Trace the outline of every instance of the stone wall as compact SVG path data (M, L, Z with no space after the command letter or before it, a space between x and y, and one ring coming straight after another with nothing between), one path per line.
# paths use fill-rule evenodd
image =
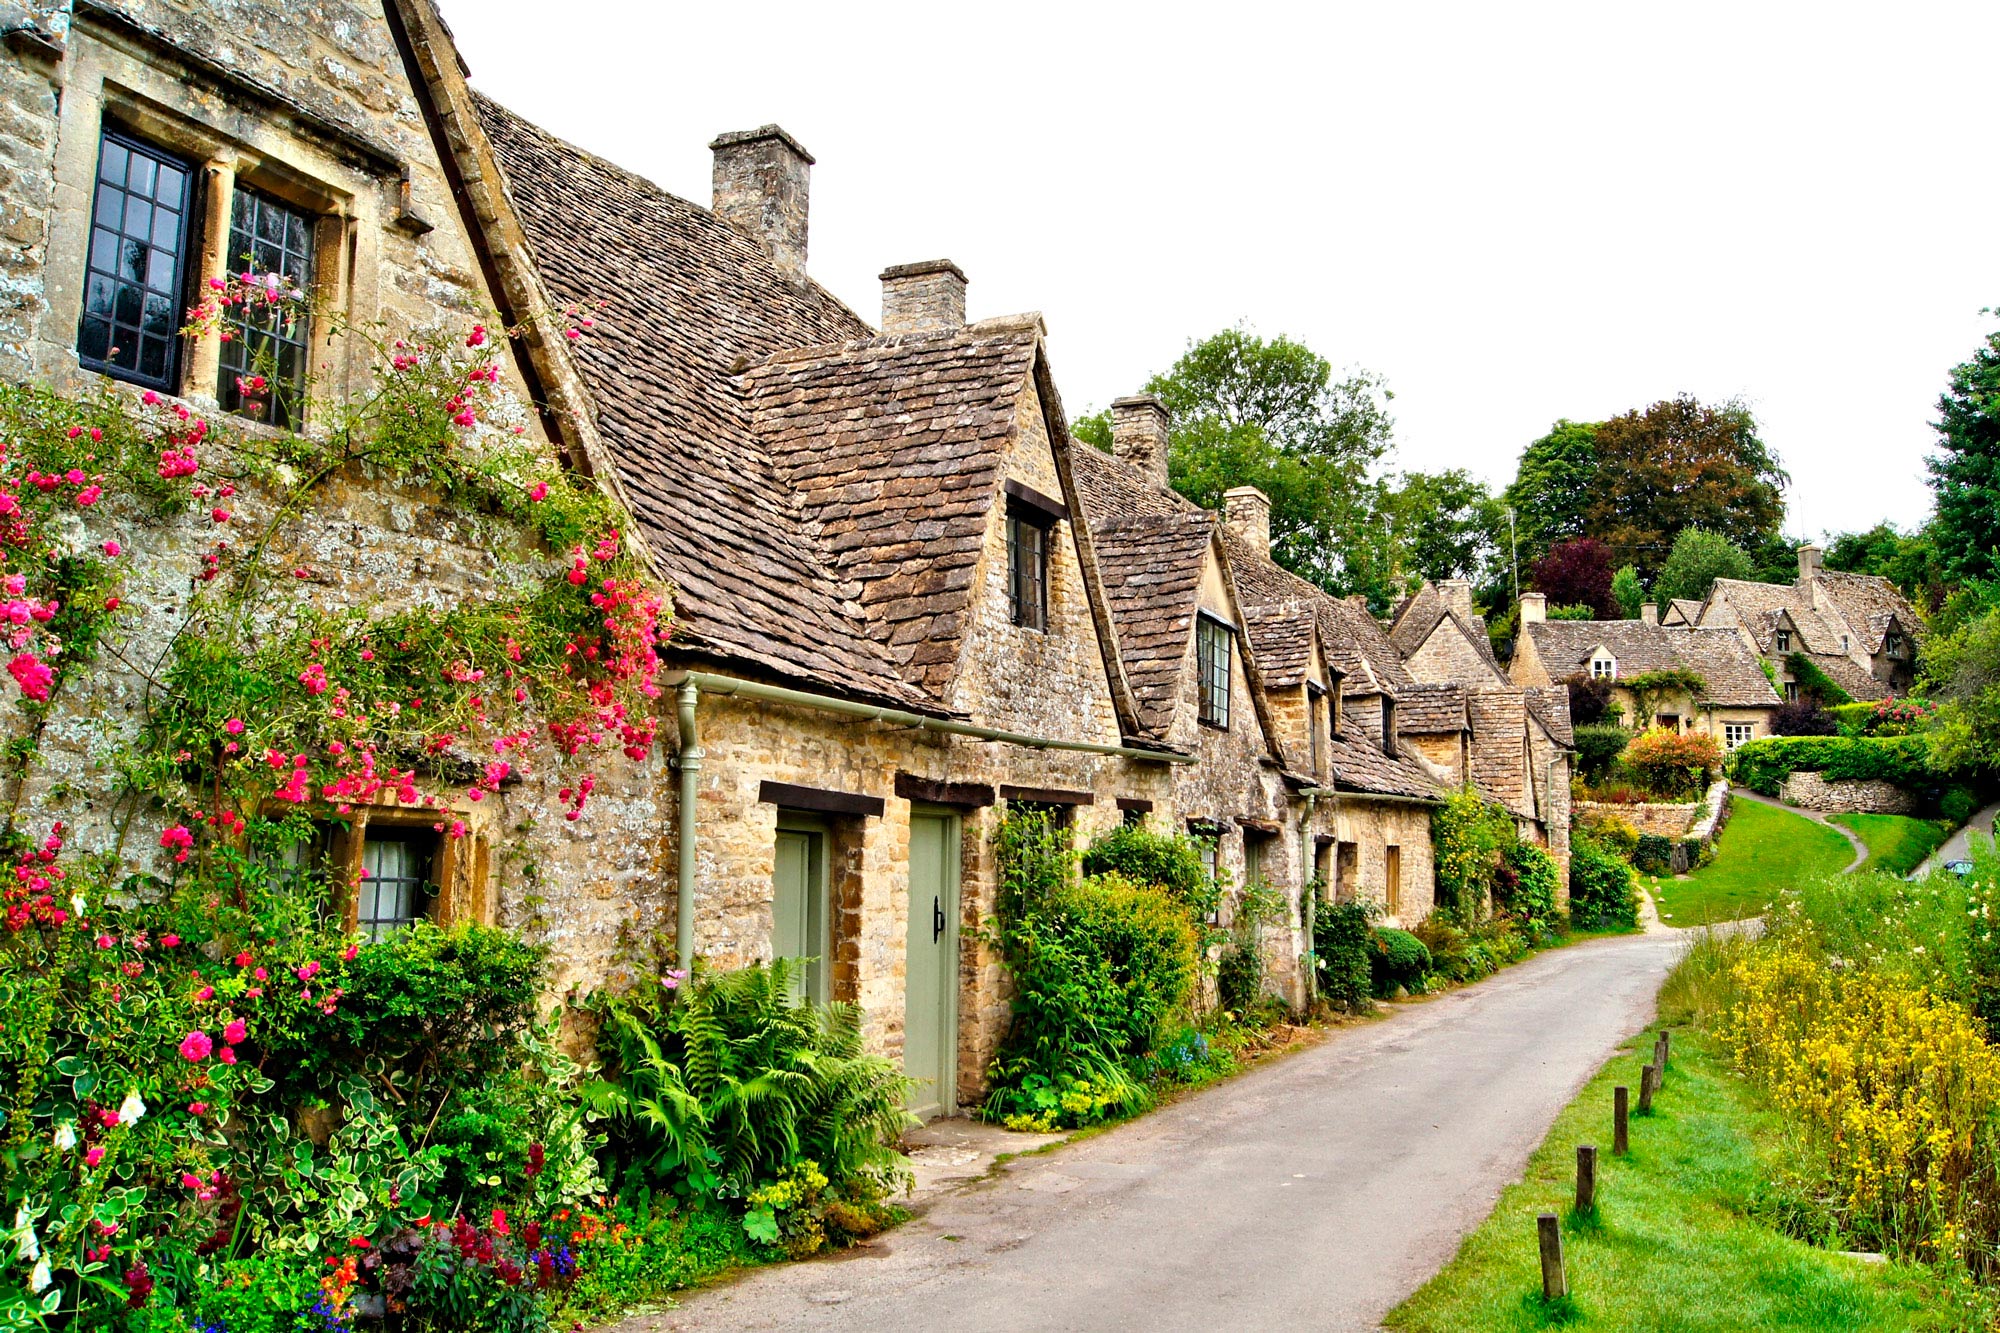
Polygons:
M1670 803L1627 803L1582 801L1574 805L1575 817L1578 823L1609 816L1619 818L1632 825L1640 832L1678 840L1689 836L1703 808L1702 802Z
M1341 901L1371 902L1383 908L1382 924L1409 929L1426 918L1435 907L1435 871L1430 829L1431 807L1420 804L1373 800L1364 795L1343 795L1335 802L1322 802L1314 819L1317 834L1357 846L1356 876L1335 886L1330 895ZM1396 846L1401 852L1401 901L1396 912L1388 912L1386 848Z
M1799 771L1789 775L1780 788L1780 799L1801 808L1823 813L1863 813L1914 814L1921 806L1920 798L1894 784L1883 781L1827 781L1817 772Z
M1406 663L1412 676L1423 682L1479 684L1498 683L1504 679L1466 636L1448 620L1442 620Z

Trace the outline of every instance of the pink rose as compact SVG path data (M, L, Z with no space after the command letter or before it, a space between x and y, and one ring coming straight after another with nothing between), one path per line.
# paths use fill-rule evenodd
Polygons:
M179 1052L182 1058L191 1063L196 1063L208 1058L213 1050L212 1039L204 1032L198 1029L188 1033L179 1046Z
M229 1022L224 1029L223 1040L227 1043L232 1045L242 1043L247 1037L247 1024L239 1018Z
M296 974L302 982L309 982L321 971L319 962L310 960L296 969Z
M86 1151L85 1158L86 1165L93 1168L100 1164L106 1150L101 1146L93 1146Z

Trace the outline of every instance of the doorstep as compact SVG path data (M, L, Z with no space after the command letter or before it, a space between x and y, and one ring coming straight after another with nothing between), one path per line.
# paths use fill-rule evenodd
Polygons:
M966 1117L941 1117L905 1133L899 1146L910 1160L916 1182L909 1194L893 1201L915 1210L941 1194L953 1192L986 1177L1000 1157L1031 1152L1066 1140L1066 1133L1022 1133Z

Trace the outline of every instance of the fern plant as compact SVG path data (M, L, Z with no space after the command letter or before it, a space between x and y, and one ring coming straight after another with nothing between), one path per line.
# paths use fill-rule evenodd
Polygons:
M616 1129L613 1146L631 1184L665 1184L685 1194L741 1198L806 1160L815 1162L836 1191L873 1198L891 1190L909 1171L893 1144L914 1121L903 1108L912 1084L887 1059L864 1052L857 1009L844 1003L818 1005L793 998L799 961L784 959L731 971L697 973L687 981L591 1000L602 1021L599 1041L608 1077L597 1087L597 1101Z

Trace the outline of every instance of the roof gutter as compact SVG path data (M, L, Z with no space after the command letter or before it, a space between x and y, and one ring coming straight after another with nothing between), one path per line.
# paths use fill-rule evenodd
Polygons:
M677 695L680 786L677 819L676 963L688 968L694 955L694 896L699 778L704 756L699 740L697 717L701 693L751 699L914 729L1036 749L1064 750L1155 763L1192 764L1195 756L1175 752L1043 737L963 722L705 672L689 671L676 674L667 682Z
M1435 807L1442 806L1444 802L1441 798L1415 797L1396 794L1378 793L1359 790L1340 790L1330 786L1305 787L1299 794L1311 798L1345 797L1356 800Z

